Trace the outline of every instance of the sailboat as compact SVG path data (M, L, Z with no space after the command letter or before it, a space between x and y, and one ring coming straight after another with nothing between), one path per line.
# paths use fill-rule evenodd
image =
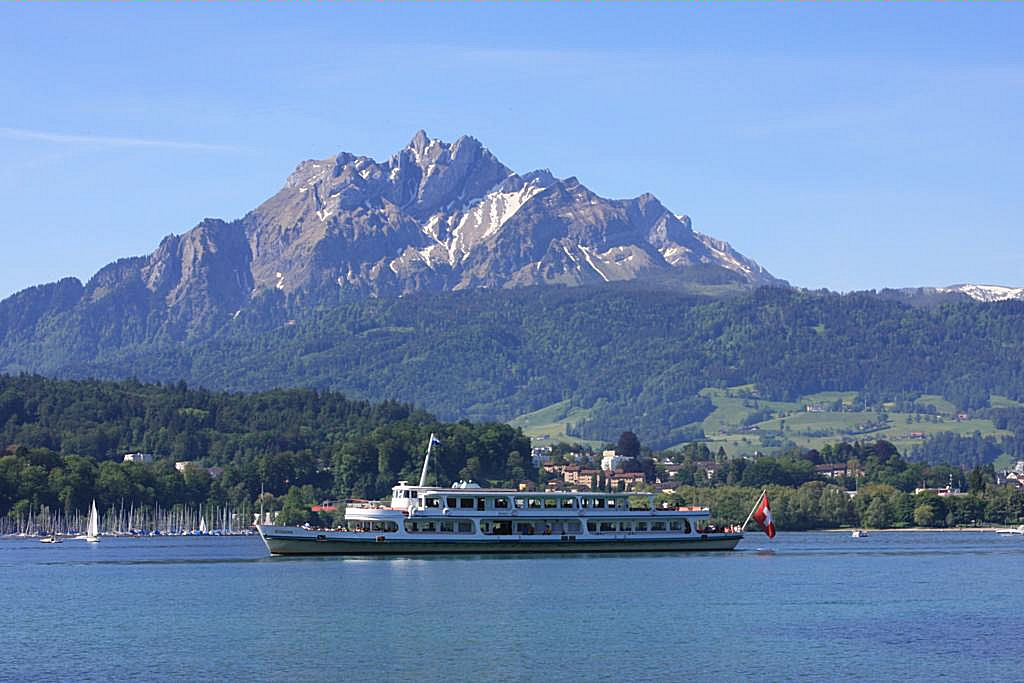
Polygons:
M208 535L208 528L206 522L205 517L201 517L198 531L200 535Z
M95 503L95 499L92 502L85 540L91 543L95 543L99 542L99 521L98 512Z

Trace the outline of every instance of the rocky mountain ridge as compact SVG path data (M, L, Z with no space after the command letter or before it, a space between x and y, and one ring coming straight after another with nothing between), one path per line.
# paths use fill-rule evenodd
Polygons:
M345 152L326 159L301 162L280 191L239 220L206 219L184 234L167 236L151 255L118 260L102 269L83 286L74 279L21 292L0 304L0 339L51 315L73 314L88 328L97 312L134 321L127 329L105 331L131 340L164 331L174 337L191 336L234 317L268 295L283 295L285 300L336 301L339 296L398 296L415 292L554 284L570 285L651 278L748 284L786 284L720 240L692 231L689 217L673 214L650 194L621 201L598 197L575 178L558 179L545 169L519 175L504 165L475 138L464 136L450 143L431 138L420 130L407 146L383 162Z
M724 270L721 276L752 284L784 284L755 263L736 253L728 244L693 232L686 216L676 217L649 194L629 200L607 200L594 194L575 178L557 179L546 169L518 175L503 165L474 138L464 136L449 144L419 131L409 145L384 162L345 153L323 160L302 162L279 193L242 219L253 255L254 286L292 291L333 286L372 295L399 295L424 290L457 290L478 287L505 287L557 283L570 285L678 273L695 264Z

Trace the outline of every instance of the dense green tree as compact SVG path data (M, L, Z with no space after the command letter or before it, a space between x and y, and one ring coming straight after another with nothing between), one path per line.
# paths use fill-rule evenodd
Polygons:
M915 526L926 527L930 527L935 526L936 520L936 511L932 506L926 503L920 503L914 510L913 518Z
M615 450L616 454L631 458L637 458L640 456L641 444L636 434L630 431L624 431L619 436Z
M889 501L883 497L875 497L867 507L862 517L862 521L865 526L876 528L888 528L893 525L895 514Z

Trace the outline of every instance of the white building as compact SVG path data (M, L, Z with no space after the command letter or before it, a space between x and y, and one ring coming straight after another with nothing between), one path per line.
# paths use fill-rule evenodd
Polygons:
M534 467L539 467L552 460L552 446L545 446L543 447L533 447L531 450L531 458Z
M614 450L604 450L602 456L601 463L601 467L603 471L613 472L623 467L623 465L630 459L625 456L618 455Z
M154 461L154 455L150 453L129 453L123 455L123 462L150 463Z

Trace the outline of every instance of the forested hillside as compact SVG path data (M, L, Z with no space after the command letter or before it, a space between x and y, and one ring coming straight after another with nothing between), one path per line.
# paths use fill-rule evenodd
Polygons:
M282 390L253 394L227 394L187 388L184 383L162 386L136 382L62 381L31 377L0 377L0 454L0 501L0 516L14 507L16 512L44 505L57 509L84 510L94 495L102 507L128 501L141 505L191 503L229 504L239 508L255 499L262 490L279 497L295 489L306 504L322 496L382 496L399 478L418 479L429 434L434 431L442 441L429 476L447 482L463 478L501 485L536 476L529 459L529 442L516 430L502 424L443 424L430 415L404 404L351 401L337 393L308 390ZM157 456L154 465L121 463L123 453L144 452ZM198 465L179 473L173 463L192 460ZM212 478L207 467L220 464L224 472Z
M818 391L857 391L869 401L911 401L922 392L946 397L962 410L984 408L991 394L1024 399L1024 302L955 303L924 310L867 294L840 295L769 288L717 297L632 285L581 287L536 287L510 291L477 291L391 298L306 302L273 294L210 335L185 343L147 342L80 347L82 340L48 346L7 346L0 351L3 367L70 377L138 378L167 382L186 381L213 389L260 390L293 385L335 390L355 398L407 402L449 419L504 420L565 400L588 411L572 432L586 438L609 439L628 427L653 446L662 447L698 436L693 427L713 409L709 400L697 394L703 388L753 384L762 398L783 400Z

